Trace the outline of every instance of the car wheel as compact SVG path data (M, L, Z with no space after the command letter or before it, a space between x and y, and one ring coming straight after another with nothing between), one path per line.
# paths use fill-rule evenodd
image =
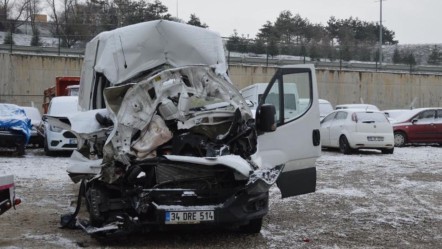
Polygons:
M394 150L394 148L390 148L392 149L384 149L380 150L382 151L382 154L393 154Z
M51 156L54 154L49 150L48 143L48 142L46 138L44 140L44 151L46 156Z
M89 220L91 225L97 227L101 227L104 223L107 217L107 213L101 211L100 205L106 205L107 195L106 189L98 184L97 185L91 184L85 192L86 207L89 214Z
M340 151L344 154L351 154L352 150L348 142L347 138L343 135L339 138L339 147Z
M239 228L241 232L249 234L256 234L260 232L262 225L263 218L256 218L258 219L253 219L249 221L249 224L242 226Z
M402 132L397 132L395 133L394 134L394 145L397 147L403 147L405 145L406 141L406 135Z
M17 146L16 151L18 156L23 156L25 153L25 146L24 144L22 145Z

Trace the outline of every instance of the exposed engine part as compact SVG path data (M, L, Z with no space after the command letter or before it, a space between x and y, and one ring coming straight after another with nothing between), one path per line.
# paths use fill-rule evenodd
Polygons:
M256 135L254 131L254 122L248 122L253 119L244 100L223 76L216 74L210 67L186 67L175 69L169 69L147 78L140 78L140 82L105 89L104 95L114 127L103 149L103 170L102 179L110 183L116 181L120 176L115 173L114 165L116 161L128 168L135 160L140 160L166 153L167 143L172 137L171 148L167 153L203 157L214 157L219 155L234 154L247 158L256 151ZM109 124L108 119L97 117L101 123Z

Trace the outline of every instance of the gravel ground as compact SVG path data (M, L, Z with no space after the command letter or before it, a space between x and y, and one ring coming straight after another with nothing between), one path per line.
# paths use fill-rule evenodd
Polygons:
M29 149L24 157L18 158L0 154L0 175L14 173L17 187L16 192L24 202L14 210L9 211L0 217L0 248L124 248L128 247L147 248L339 248L442 248L442 147L416 147L396 148L394 155L383 155L376 151L365 151L352 155L343 155L335 151L324 151L317 162L318 180L316 193L281 200L277 187L271 189L270 213L265 217L262 232L256 235L247 235L226 231L185 231L161 232L138 235L134 235L122 240L103 243L91 238L80 230L67 230L58 228L60 214L73 211L78 185L71 183L65 171L68 164L69 157L46 157L41 149Z

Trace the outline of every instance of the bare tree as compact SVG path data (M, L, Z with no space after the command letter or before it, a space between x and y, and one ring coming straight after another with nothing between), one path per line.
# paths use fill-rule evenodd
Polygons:
M40 35L36 22L36 17L39 12L41 9L40 4L41 4L40 0L28 0L27 10L28 16L29 19L31 24L32 34L31 46L41 46Z
M24 23L24 21L27 21L26 10L30 0L15 0L11 4L9 0L2 0L0 7L2 14L0 14L0 20L2 24L0 26L3 26L3 29L7 31L8 35L5 37L4 44L14 44L13 38L12 34L16 31L16 29Z

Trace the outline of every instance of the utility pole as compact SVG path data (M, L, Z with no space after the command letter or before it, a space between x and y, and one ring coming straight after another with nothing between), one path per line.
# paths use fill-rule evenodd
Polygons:
M176 14L177 20L179 17L179 11L178 0L176 0Z
M380 28L379 49L379 68L382 69L382 37L383 33L382 18L382 4L383 0L380 0Z

